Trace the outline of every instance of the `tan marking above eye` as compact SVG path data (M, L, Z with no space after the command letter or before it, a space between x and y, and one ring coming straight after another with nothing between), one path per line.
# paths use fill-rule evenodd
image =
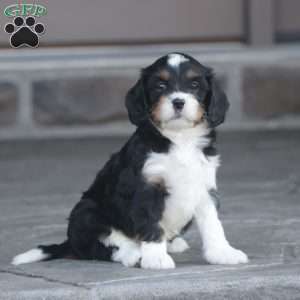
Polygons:
M159 78L164 81L168 81L170 78L170 74L167 70L163 70L159 72Z
M191 69L189 69L186 73L186 77L189 79L195 78L200 76L199 73L198 73L195 71Z

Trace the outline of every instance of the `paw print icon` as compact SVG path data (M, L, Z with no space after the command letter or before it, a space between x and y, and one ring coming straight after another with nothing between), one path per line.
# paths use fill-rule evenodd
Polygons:
M13 23L7 23L4 29L7 33L11 35L10 39L11 47L18 48L22 46L37 47L39 44L39 36L45 32L45 26L41 23L37 23L34 17L30 16L25 19L19 16L14 19Z

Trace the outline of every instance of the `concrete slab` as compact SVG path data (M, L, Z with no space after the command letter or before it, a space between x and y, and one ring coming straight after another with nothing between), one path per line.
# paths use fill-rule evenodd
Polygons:
M219 140L223 164L219 176L220 190L223 197L221 204L221 216L228 238L234 246L241 248L249 254L251 260L250 264L239 266L217 266L207 265L201 257L200 248L201 243L195 227L185 235L191 246L187 252L174 256L177 266L176 270L162 271L152 271L135 268L129 269L115 263L84 261L60 260L13 267L9 263L13 255L26 250L40 243L59 242L65 237L66 219L70 210L106 159L123 144L125 138L94 138L61 140L9 141L0 143L0 188L1 192L0 207L0 299L174 299L299 299L300 291L300 171L299 167L300 131L275 131L273 132L250 132L222 133Z
M89 290L82 288L57 282L54 280L49 280L46 278L41 278L37 276L24 276L21 272L17 271L13 271L12 273L2 271L0 273L0 299L11 300L21 300L25 299L36 300L43 299L52 300L67 299L65 300L78 299L87 299L87 295L89 294Z

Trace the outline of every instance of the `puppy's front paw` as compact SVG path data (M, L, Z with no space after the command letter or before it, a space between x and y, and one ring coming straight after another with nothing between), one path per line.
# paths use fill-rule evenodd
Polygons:
M175 264L171 256L166 253L164 254L154 256L150 256L146 255L147 256L142 256L141 263L141 268L148 269L170 269L175 268Z
M206 261L211 264L237 264L246 263L248 262L248 258L246 254L240 250L234 248L229 245L223 247L212 249L208 249L204 251L203 255Z

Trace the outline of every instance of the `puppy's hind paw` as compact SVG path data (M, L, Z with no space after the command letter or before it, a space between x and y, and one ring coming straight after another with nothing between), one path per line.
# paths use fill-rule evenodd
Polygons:
M167 247L167 252L172 253L181 253L189 249L189 245L188 244L184 239L180 237L176 237L170 242L168 242Z

